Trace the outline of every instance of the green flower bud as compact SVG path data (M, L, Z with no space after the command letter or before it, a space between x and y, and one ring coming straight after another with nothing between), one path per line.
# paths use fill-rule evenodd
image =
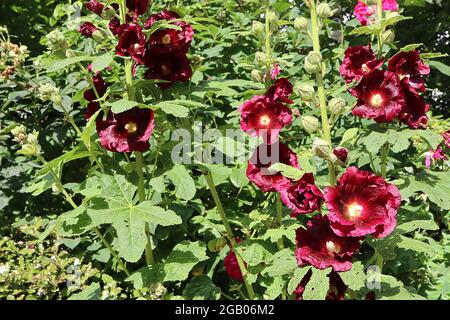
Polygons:
M302 116L301 118L301 122L303 127L305 130L306 131L311 134L319 130L320 126L319 120L316 117L312 116Z
M313 86L311 84L307 83L303 83L298 86L298 88L299 92L304 100L307 101L314 99L315 95L315 90Z
M308 20L306 18L302 17L296 17L294 21L294 28L299 31L306 31L306 30L308 26Z
M96 30L92 33L92 37L95 41L100 42L104 40L105 38L105 36L101 30Z
M252 70L251 73L251 77L253 81L258 82L263 82L264 80L264 75L261 71L257 70Z
M68 44L65 38L63 33L59 30L57 29L52 31L46 36L47 42L47 46L49 50L53 52L60 51L64 52L68 49Z
M256 52L255 56L255 60L257 64L262 65L266 65L267 61L267 57L265 53L261 52Z
M316 138L313 143L312 150L313 154L321 158L325 159L329 159L330 153L330 147L327 141L324 140L320 138Z
M382 34L382 39L384 43L392 43L394 41L395 37L395 32L391 29L387 29L389 30L385 30Z
M33 132L27 135L27 143L30 144L34 145L37 144L38 140L39 132L38 133L35 129Z
M252 31L255 35L259 35L263 33L264 31L264 24L258 21L253 21L252 27Z
M56 94L52 95L50 99L54 104L58 106L62 105L62 98L59 94Z
M306 59L307 60L309 64L314 65L320 66L322 61L322 57L320 53L321 52L311 51L310 51L307 56Z
M59 89L54 86L54 85L50 83L45 83L47 84L41 85L38 88L38 98L45 102L51 100L53 96L58 95L59 95Z
M307 59L305 59L305 62L304 67L307 73L313 74L314 73L320 72L321 69L319 65L314 65L310 63L309 63Z
M317 13L320 18L325 19L331 17L333 14L333 12L330 7L327 3L320 3L317 7Z
M108 6L102 12L100 16L105 20L110 20L114 18L116 14L115 10L112 7Z
M17 142L18 143L23 144L26 142L27 136L26 128L24 125L20 125L18 126L17 126L11 130L11 134L14 136L13 141Z
M278 19L279 19L278 14L274 11L269 11L268 14L267 19L268 17L268 19L271 24L276 23L277 23Z
M227 242L225 238L224 237L220 237L220 238L210 240L208 243L208 247L209 251L214 252L219 252L226 246Z
M344 112L346 107L346 101L339 97L334 97L336 98L333 98L329 101L328 106L330 112L335 115L339 115Z

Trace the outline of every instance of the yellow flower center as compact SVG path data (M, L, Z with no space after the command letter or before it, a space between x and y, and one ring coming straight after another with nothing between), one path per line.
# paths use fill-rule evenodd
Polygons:
M377 108L381 107L382 103L383 103L383 99L381 95L379 94L374 94L370 99L370 103L373 107Z
M326 243L326 247L330 254L331 253L340 253L341 249L340 245L337 244L332 241L327 241Z
M266 115L265 115L261 117L260 120L260 124L263 126L267 126L270 122L271 121L269 117Z
M132 134L136 132L137 130L137 124L133 122L128 122L125 126L126 131L130 134Z
M357 203L353 203L347 207L347 211L346 214L349 219L352 220L361 216L363 208L362 206Z
M166 45L171 43L171 39L170 35L167 34L165 35L161 38L161 42L165 45Z

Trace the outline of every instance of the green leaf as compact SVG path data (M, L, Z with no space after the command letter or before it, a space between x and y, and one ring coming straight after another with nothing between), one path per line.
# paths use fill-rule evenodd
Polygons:
M152 107L158 108L164 112L173 116L181 118L186 118L189 114L189 109L179 104L169 101L165 101L157 104Z
M197 242L183 241L175 246L170 254L166 260L164 264L164 268L165 276L164 281L182 281L188 278L189 273L196 264L202 261L207 260L206 250L206 246L198 241Z
M89 56L78 56L76 57L66 58L62 60L58 60L46 69L48 73L53 72L55 72L63 69L73 64L75 64L80 62L91 61L93 57Z
M364 271L364 265L359 261L354 263L353 264L351 270L344 272L339 273L344 283L351 289L355 291L359 290L360 289L365 286L366 276L365 272Z
M135 101L131 101L125 98L124 98L117 101L110 103L106 103L106 105L111 107L111 111L114 113L121 113L129 110L139 105L139 103Z
M249 183L249 181L246 175L246 171L245 168L233 168L232 171L230 178L230 179L234 186L238 187L236 188L241 188L247 186Z
M366 150L372 154L373 155L377 155L383 145L389 140L389 135L388 133L373 131L366 136L360 139L360 143L365 146Z
M422 43L416 43L412 44L409 44L401 48L400 51L405 52L413 51L414 50L418 48L424 44Z
M433 248L428 244L422 241L406 237L401 235L400 240L397 244L398 247L404 249L411 250L424 253L431 255L435 254L435 252Z
M297 261L294 252L290 249L286 248L280 251L279 251L273 255L273 262L269 267L265 268L264 273L266 273L270 276L280 276L293 273L297 266Z
M303 300L324 300L326 296L329 289L329 278L326 276L331 272L331 268L323 270L319 270L312 267L312 273L311 278L307 285L306 284L305 290L303 294Z
M281 172L283 176L295 180L299 180L302 176L305 173L300 169L281 163L276 163L272 165L271 165L269 169L270 170L276 172Z
M431 220L417 220L406 222L397 226L396 231L396 233L401 234L408 233L418 229L429 230L439 230L438 226L434 221L430 219Z
M293 275L288 284L288 289L287 287L288 293L292 294L299 284L308 271L311 270L311 267L301 267L303 268L297 267L299 268L295 269L294 275Z
M439 71L443 74L447 76L450 76L450 66L447 65L441 62L437 61L429 61L429 65L435 69Z
M143 288L147 288L156 283L163 281L165 275L162 264L151 265L145 266L139 269L126 279L126 281L133 282L133 285L136 290L139 290Z
M347 147L351 146L356 140L358 136L358 128L350 128L345 131L342 137L342 139L340 143L340 146Z
M417 294L411 292L404 287L403 283L396 279L392 276L386 275L381 275L381 281L379 290L375 290L376 298L380 300L425 300L425 298Z
M95 73L99 72L110 66L114 58L114 55L110 52L105 53L105 54L95 57L92 62L92 71Z
M221 293L220 288L215 285L209 277L205 275L200 275L202 276L197 276L192 279L186 286L183 292L184 297L189 300L216 300L220 299Z
M189 174L185 167L182 165L175 165L172 170L166 173L167 177L171 180L175 187L175 196L180 199L191 200L195 196L196 190L195 183L193 179Z
M101 298L101 288L99 284L97 283L92 283L91 285L80 292L72 295L67 299L69 300L100 300Z
M260 242L252 241L252 242L249 241L238 244L235 248L237 252L246 263L251 266L255 266L264 263L269 263L271 259L272 255L268 249Z

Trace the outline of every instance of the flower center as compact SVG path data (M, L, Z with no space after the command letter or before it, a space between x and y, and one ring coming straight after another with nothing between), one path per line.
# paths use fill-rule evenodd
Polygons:
M340 253L341 249L340 245L335 243L332 241L327 241L326 243L326 247L330 254L331 253Z
M260 119L260 124L263 126L267 126L270 122L271 121L269 117L267 115L263 115Z
M161 42L165 45L170 44L171 42L171 38L169 34L165 34L161 39Z
M361 67L362 71L365 73L369 73L371 69L367 66L368 65L364 63Z
M127 133L132 134L136 132L137 130L137 124L134 122L128 122L125 126L125 131L126 129Z
M162 74L165 76L166 76L170 75L171 71L170 68L163 64L161 67Z
M381 107L383 102L383 98L382 98L381 94L374 94L370 99L370 103L373 107L377 108Z
M352 220L361 216L363 208L362 206L357 203L353 203L347 207L347 217L351 220Z

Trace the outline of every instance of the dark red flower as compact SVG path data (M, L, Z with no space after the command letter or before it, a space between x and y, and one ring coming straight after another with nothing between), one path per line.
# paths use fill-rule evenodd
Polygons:
M85 4L86 8L90 11L97 14L97 15L101 15L105 6L103 4L96 0L90 0L89 2Z
M279 78L268 90L266 94L266 96L268 96L271 101L275 102L279 102L291 104L294 102L288 98L290 97L290 96L293 92L293 86L291 82L286 78Z
M87 109L84 115L86 120L89 120L100 108L99 102L96 102L97 96L93 89L89 89L84 92L84 98L89 101ZM92 80L99 98L102 98L105 94L107 90L108 86L102 77L100 73L96 73L93 77Z
M337 147L333 149L333 153L342 163L346 163L348 156L348 151L346 148L342 147Z
M151 53L146 55L145 60L145 65L149 68L145 74L146 79L159 79L169 81L168 83L159 83L159 85L163 90L169 87L175 82L184 82L189 81L192 75L192 70L188 59L185 54L155 54Z
M430 68L422 60L418 51L411 51L407 52L400 52L396 54L389 60L388 65L388 70L395 73L410 90L417 92L425 92L426 88L425 87L424 81L421 76L424 75L428 75L430 72Z
M149 6L149 1L151 0L127 0L126 2L127 8L131 11L135 13L135 15L140 15L144 14L147 10Z
M237 281L242 282L244 281L243 276L239 267L238 261L237 260L236 255L231 249L225 258L224 261L225 272L226 271L229 277Z
M415 129L422 128L426 128L428 121L428 117L426 113L429 109L429 104L426 104L423 99L419 96L417 92L412 91L404 90L405 94L406 102L402 110L399 115L399 120L406 124L411 128Z
M304 214L313 212L317 210L320 211L320 207L324 199L322 191L318 188L315 184L314 178L312 173L306 173L298 182L281 191L280 193L282 201L288 208L292 210L291 216L295 217L300 214Z
M121 24L119 19L116 17L112 19L111 19L108 25L108 26L110 30L113 35L118 35L118 31Z
M143 64L143 59L145 54L146 42L146 38L142 31L141 27L138 25L133 23L121 24L117 29L117 33L119 37L119 41L116 47L116 54L120 56L129 56L133 58L136 62Z
M194 33L192 26L184 21L177 21L172 24L181 28L181 30L171 29L160 29L156 31L150 36L149 45L152 52L159 53L170 53L174 52L179 54L187 52L192 41ZM181 18L177 13L165 10L157 14L152 15L145 23L144 26L146 29L150 28L155 22L163 20L172 20Z
M350 47L346 49L344 58L342 63L340 67L340 72L341 76L345 79L347 83L351 82L354 80L358 80L362 77L368 74L373 70L378 69L383 63L383 59L378 60L376 56L372 50L370 46L356 46L354 47Z
M291 180L285 177L279 172L268 170L274 163L282 163L299 169L299 167L296 154L285 145L279 141L273 144L262 144L257 147L252 156L248 162L248 167L246 173L249 179L264 192L281 191L291 185Z
M450 148L450 130L448 130L442 134L444 141L445 146L448 148Z
M148 109L141 109L136 107L132 109L119 114L109 113L106 120L98 119L96 121L96 125L100 140L102 146L106 149L113 152L128 152L137 151L142 152L148 150L150 146L148 140L150 139L154 126L154 114L152 110Z
M363 77L359 84L354 88L350 90L353 95L358 98L356 106L351 112L356 116L366 118L373 119L377 122L390 122L396 117L397 117L405 105L405 96L399 79L396 74L388 71L374 70L371 73Z
M352 256L360 247L360 242L361 238L351 237L341 237L334 233L330 226L330 222L327 216L316 215L307 224L306 229L300 228L297 230L296 241L297 242L296 253L297 261L299 265L310 264L319 269L325 269L331 267L335 271L347 271L351 269L352 265Z
M81 24L79 28L79 31L83 36L87 37L92 38L93 33L99 29L93 24L89 22L85 22Z
M399 190L395 185L387 183L384 179L370 172L361 170L355 167L349 167L346 171L340 178L336 187L327 187L325 190L325 199L329 212L328 217L331 222L331 227L336 234L340 236L355 237L370 235L377 238L383 238L390 234L394 229L396 225L396 215L401 203L401 196Z
M241 113L240 124L242 130L251 136L261 136L269 143L274 143L278 138L279 133L283 127L289 125L292 121L292 111L282 103L273 101L266 96L254 96L253 98L245 102L239 109L240 113Z
M327 276L329 279L329 289L326 295L325 300L344 300L345 294L347 287L337 272L332 271ZM303 294L307 285L311 278L312 274L312 270L309 270L303 278L299 284L294 292L296 296L296 300L303 300Z

